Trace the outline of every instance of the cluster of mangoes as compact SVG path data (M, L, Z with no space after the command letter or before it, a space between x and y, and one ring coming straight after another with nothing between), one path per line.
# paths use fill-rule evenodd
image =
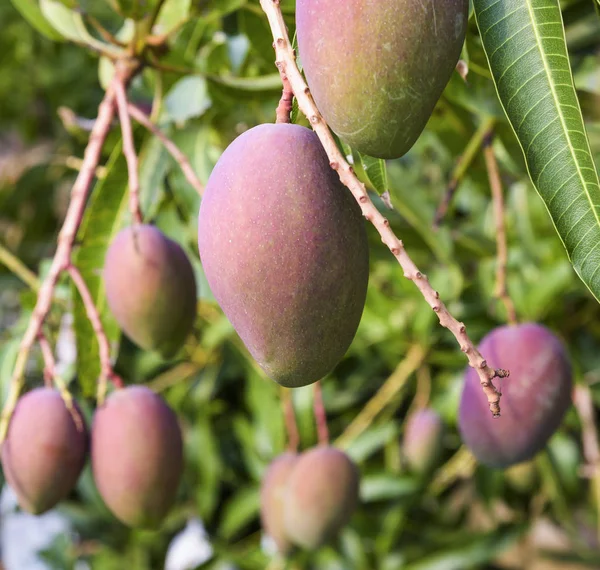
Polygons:
M93 476L99 492L106 505L119 520L132 527L157 528L174 502L183 468L183 451L182 438L176 415L159 396L145 386L131 386L113 392L95 412L90 431L76 402L68 397L67 401L56 389L43 387L34 389L20 398L10 422L6 439L2 447L2 464L6 479L15 492L21 508L34 514L40 514L52 508L72 492L84 467L89 453Z
M350 519L358 504L359 496L359 476L357 468L350 458L342 451L330 446L320 446L298 454L289 452L279 456L269 466L262 482L260 498L262 524L265 531L274 541L280 555L288 555L295 546L310 549L316 549L335 537L340 530Z

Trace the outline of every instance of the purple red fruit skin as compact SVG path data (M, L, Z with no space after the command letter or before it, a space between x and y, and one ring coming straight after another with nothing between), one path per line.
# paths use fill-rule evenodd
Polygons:
M398 158L408 151L422 132L457 64L466 35L469 0L296 0L296 24L299 53L308 84L317 106L331 128L345 142L362 153L381 158Z
M344 452L332 447L320 446L303 453L296 463L288 481L284 507L284 522L286 535L294 544L309 549L316 549L330 540L348 523L358 504L359 498L359 473L357 467Z
M173 356L180 348L193 327L196 315L197 290L194 272L189 259L179 244L165 236L159 229L149 225L139 225L126 228L117 235L107 251L103 272L108 304L120 327L131 340L145 350L157 350L167 357Z
M210 176L199 212L199 250L204 271L214 296L254 358L271 378L286 387L299 387L315 382L330 372L345 354L355 335L365 303L369 269L368 242L360 209L331 167L317 136L305 127L288 124L265 124L253 128L240 136L225 150Z
M493 418L476 372L472 369L467 369L459 410L459 429L463 440L480 462L491 467L504 468L530 459L543 449L560 424L571 403L572 381L572 369L566 349L560 340L548 329L536 323L501 326L491 331L481 342L479 349L491 367L510 369L510 376L502 380L495 380L502 390L500 418Z
M96 410L91 431L91 460L93 476L99 492L107 506L119 520L130 527L156 529L160 525L174 503L183 470L183 445L181 432L176 415L161 398L145 386L129 386L111 394L103 405Z
M406 423L403 441L403 454L411 470L420 473L426 473L432 469L439 460L442 452L444 429L443 419L433 408L423 408L411 414Z
M271 462L262 480L260 493L261 519L263 529L274 541L280 554L285 556L293 549L293 545L286 534L284 526L284 508L287 485L291 474L300 456L294 453L286 452Z
M74 401L72 409L67 408L63 399L58 391L44 387L34 389L20 398L10 422L6 439L2 446L2 461L4 473L7 481L16 494L21 508L33 514L41 514L52 508L72 491L85 464L89 444L88 434L82 414Z

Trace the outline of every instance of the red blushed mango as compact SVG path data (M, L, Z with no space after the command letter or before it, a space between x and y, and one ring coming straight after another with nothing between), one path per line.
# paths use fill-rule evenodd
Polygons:
M236 139L223 153L210 176L199 212L199 249L204 271L214 296L254 358L271 378L286 387L305 386L318 380L331 371L345 354L355 335L365 303L369 269L367 236L359 207L332 169L317 136L305 127L289 124L264 124L249 130Z
M91 432L91 457L93 475L100 494L108 507L116 517L128 526L153 529L158 527L174 503L183 468L183 448L182 437L176 415L159 396L145 386L131 386L112 393L103 405L96 410Z
M362 153L381 158L397 158L406 153L412 146L424 128L458 61L466 34L469 0L296 0L296 16L298 47L305 75L316 104L330 126L343 141Z
M302 454L296 463L289 478L285 495L284 512L285 533L294 544L309 549L315 549L332 539L350 519L358 504L359 484L359 476L357 468L345 453L332 447L317 447Z
M407 420L403 441L403 454L411 470L423 474L428 472L439 463L442 451L444 424L439 414L431 408L424 408L413 413Z
M479 349L491 367L510 369L510 377L499 381L502 393L501 416L496 419L490 414L487 399L482 391L477 373L472 369L467 370L459 409L459 427L463 440L480 462L491 467L504 468L532 458L542 449L561 423L565 413L571 404L572 376L570 361L563 345L557 337L543 326L533 323L511 326L502 326L491 331L482 341Z
M298 459L298 455L291 453L284 453L273 461L269 466L262 480L260 495L261 517L263 529L274 541L280 554L285 555L289 553L293 547L285 532L284 525L284 503L288 480Z
M50 509L67 496L74 487L84 466L88 447L88 435L82 415L75 404L69 410L59 392L49 388L37 388L24 395L18 402L10 422L7 437L2 447L2 464L6 479L16 494L21 508L33 514L40 514Z
M192 328L196 315L196 281L190 262L182 248L153 226L141 225L122 229L107 251L103 273L108 304L120 327L131 340L145 350L157 350L167 357L172 356L182 345Z

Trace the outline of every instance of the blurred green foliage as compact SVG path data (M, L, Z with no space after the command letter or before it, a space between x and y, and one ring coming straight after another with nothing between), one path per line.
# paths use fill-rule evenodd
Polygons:
M502 473L474 464L461 446L455 422L466 359L370 226L371 272L367 303L357 336L347 356L322 384L332 438L339 438L387 380L399 387L380 413L340 440L362 470L361 507L338 541L315 553L300 553L288 568L414 570L486 568L600 568L599 498L583 471L582 421L573 407L546 450L531 463ZM102 503L87 469L71 499L59 508L73 523L77 536L62 536L44 556L54 569L72 569L80 558L97 570L163 568L167 546L191 516L202 518L215 554L201 568L259 570L271 564L261 545L257 490L268 463L286 447L279 386L262 377L213 299L201 270L196 244L199 198L159 142L138 126L134 133L140 158L143 215L186 249L198 274L200 315L192 338L175 361L142 352L121 336L104 305L99 274L108 241L130 219L125 203L127 175L117 128L111 133L77 244L76 259L98 302L112 344L118 350L117 371L129 382L144 382L160 392L178 412L185 432L187 465L178 503L160 533L132 532L114 520ZM496 254L495 227L485 164L479 152L465 172L441 229L433 231L432 220L459 158L484 120L496 119L494 147L504 182L508 247L508 286L520 320L542 321L565 341L573 361L577 383L589 387L596 407L600 402L600 307L575 274L543 204L530 183L518 144L500 108L473 18L465 49L469 70L466 82L455 73L418 143L404 158L386 164L392 211L374 196L417 264L475 341L506 319L503 307L494 297ZM56 43L36 32L9 2L0 5L0 242L43 278L87 137L88 120L94 119L107 69L98 56L69 42ZM259 123L274 121L280 90L268 26L257 0L169 0L159 22L163 31L175 30L157 69L146 68L130 87L131 99L152 109L153 117L187 155L203 183L223 150L238 134ZM592 0L561 1L572 65L596 163L600 152L600 23ZM91 418L93 402L80 388L96 376L97 350L84 316L65 279L46 325L67 379ZM436 408L448 426L439 469L422 479L408 472L403 463L400 445L406 414L423 403ZM19 342L36 297L18 279L0 265L0 391L5 395ZM116 4L134 16L137 2L82 2L84 16L91 13L111 33L126 38L129 25L111 9ZM292 392L303 448L316 444L311 386ZM28 370L28 386L40 383L42 363L37 351ZM78 364L67 355L73 339L67 334L69 312L74 314ZM294 1L281 2L292 34ZM382 173L378 171L373 185L381 192Z

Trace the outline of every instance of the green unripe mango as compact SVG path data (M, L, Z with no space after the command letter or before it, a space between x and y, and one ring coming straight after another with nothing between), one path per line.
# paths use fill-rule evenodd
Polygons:
M305 386L318 380L330 372L344 355L355 335L365 303L369 268L367 235L359 207L330 166L327 156L315 134L305 127L289 124L264 124L245 132L228 147L218 161L208 181L199 212L199 251L205 274L214 296L254 358L271 378L286 387Z
M332 447L317 447L303 453L295 464L288 480L284 505L284 524L286 534L294 544L309 549L316 549L330 540L348 523L358 505L359 493L359 475L357 467L344 452Z
M113 392L103 405L96 410L91 431L91 462L93 475L99 492L106 505L117 518L130 527L154 529L159 526L174 503L183 469L183 447L182 436L176 415L161 398L145 386L130 386Z
M277 457L269 466L261 482L260 501L261 520L263 529L274 541L280 554L286 555L292 550L293 545L285 533L284 522L284 506L287 483L299 456L288 452Z
M303 69L316 104L331 128L342 140L364 154L387 159L400 157L410 149L424 128L457 63L466 34L469 0L296 0L297 39Z
M159 351L165 357L172 357L181 347L195 322L197 297L195 276L190 262L180 245L168 238L158 229L149 225L138 225L121 230L107 251L103 273L108 304L120 327L131 340L143 349Z
M89 438L83 417L76 403L69 409L58 391L48 388L37 388L24 395L18 402L10 422L6 439L2 446L2 464L6 479L16 494L20 507L24 510L36 515L46 512L67 496L73 489L84 466L87 455Z

